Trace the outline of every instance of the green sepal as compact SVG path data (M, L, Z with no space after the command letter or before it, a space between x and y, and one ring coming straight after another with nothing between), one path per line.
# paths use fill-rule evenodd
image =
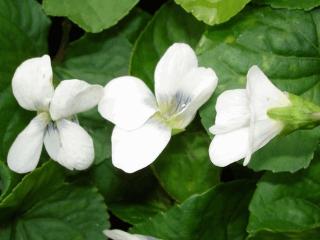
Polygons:
M176 135L186 130L184 129L178 129L174 128L173 130L172 128L172 134L171 132L172 136L175 135Z
M298 129L311 129L317 127L320 123L320 106L317 105L296 95L292 94L287 94L291 102L291 105L286 107L282 107L269 109L267 113L269 117L275 120L280 121L284 124L284 128L282 132L283 133L287 134L294 131Z

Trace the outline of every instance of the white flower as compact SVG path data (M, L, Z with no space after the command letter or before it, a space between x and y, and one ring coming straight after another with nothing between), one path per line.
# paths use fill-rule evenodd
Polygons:
M189 45L181 43L175 43L165 53L158 63L155 70L155 97L142 80L134 77L125 76L114 79L107 84L104 90L104 96L98 106L99 111L102 116L116 125L112 134L112 161L115 166L129 173L139 170L147 166L153 162L163 150L170 140L172 133L184 130L188 124L192 121L199 107L205 103L212 94L217 84L217 77L213 70L209 68L198 67L198 63L196 55Z
M109 238L113 240L156 240L158 239L148 236L140 235L136 234L132 234L125 232L121 230L113 229L115 230L106 230L102 232Z
M29 59L22 63L17 69L12 80L12 85L13 93L20 106L27 110L33 111L37 111L37 115L21 133L17 137L10 149L7 158L8 166L14 171L20 173L25 173L31 171L36 168L41 154L43 143L50 157L70 170L74 169L81 170L88 168L94 159L94 154L93 141L86 131L79 125L74 115L87 110L97 105L103 93L103 88L98 85L92 85L80 80L69 80L61 81L55 90L52 83L52 71L50 57L46 55L42 57Z
M246 89L238 89L225 91L217 98L216 109L217 113L214 126L209 129L211 133L216 135L211 143L209 151L211 160L215 165L222 167L226 166L241 159L245 158L244 165L249 163L252 153L261 148L282 131L284 126L282 122L271 119L267 113L269 109L273 108L289 106L291 104L288 96L277 88L272 83L257 66L252 66L248 72Z

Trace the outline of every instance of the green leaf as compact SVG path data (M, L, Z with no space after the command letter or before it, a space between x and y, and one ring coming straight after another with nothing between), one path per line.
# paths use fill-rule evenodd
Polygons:
M247 7L243 12L227 23L217 27L210 27L202 38L198 46L199 59L201 64L213 68L219 77L219 84L213 96L200 111L202 122L206 129L213 125L215 116L215 103L218 95L225 90L245 87L247 70L253 65L258 65L281 90L304 96L308 99L317 103L320 102L319 90L320 68L320 59L318 38L320 13L319 9L307 12L301 10L293 11L284 9L276 10L268 7L254 8ZM312 158L312 152L318 141L312 131L304 131L300 133L291 134L274 141L270 146L266 146L263 153L258 152L253 156L252 163L253 168L259 170L265 169L275 171L295 171L307 166ZM290 156L290 165L283 162L287 160L282 156ZM294 155L297 149L301 149L298 155ZM296 136L304 137L304 142Z
M294 240L306 239L309 240L318 240L320 232L315 230L304 230L306 231L301 231L298 233L280 233L265 231L261 231L256 234L256 235L249 237L248 236L248 240Z
M320 165L319 161L315 161L307 170L302 170L294 174L284 173L274 174L268 173L258 182L257 187L250 204L250 217L249 224L247 229L252 236L257 236L252 239L282 239L303 239L318 239L320 232Z
M222 23L227 21L234 16L244 8L246 4L247 4L252 0L218 0L214 1L204 0L175 0L175 2L183 7L186 11L191 13L199 20L204 22L209 25L214 25Z
M175 4L171 3L168 3L159 9L138 39L135 45L132 55L130 67L130 71L131 75L138 77L144 81L152 90L154 86L153 81L154 70L159 59L169 46L176 42L186 42L194 48L204 30L204 25L197 21L190 15L188 14Z
M2 0L0 3L0 50L1 54L0 63L1 68L0 81L0 133L0 159L5 159L9 148L17 135L28 123L34 114L31 112L23 110L17 103L12 93L11 86L11 79L16 68L20 63L28 58L39 56L47 52L47 40L50 21L43 12L40 5L35 0Z
M11 189L15 186L19 179L18 175L17 175L10 171L8 167L2 162L0 160L0 201L9 193Z
M142 170L132 174L128 174L117 168L113 166L111 159L109 158L104 161L98 165L94 166L89 172L89 176L92 181L97 187L101 193L104 197L107 203L118 202L131 199L138 198L146 192L151 192L153 188L157 185L157 179L153 176L152 172L148 167Z
M121 19L128 14L131 9L138 3L138 0L106 0L102 1L98 0L72 0L64 1L63 3L59 0L43 0L43 7L48 15L57 16L64 16L69 18L75 23L88 32L96 33L108 28L114 25Z
M264 4L272 6L274 8L280 8L295 9L299 9L310 10L316 7L320 6L320 4L319 0L298 0L300 1L294 0L254 0L255 3L260 4Z
M62 168L51 160L24 177L20 183L13 189L11 193L4 198L0 204L0 237L5 240L22 239L36 239L51 240L76 239L78 240L105 239L101 232L108 227L107 221L108 217L102 197L98 194L96 190L88 187L79 187L75 185L64 185L64 173Z
M43 198L49 195L62 185L64 181L64 174L62 168L57 164L52 161L48 161L39 168L28 174L23 178L19 184L15 186L13 190L0 202L0 223L19 212L23 212L27 210L33 206L37 202Z
M307 168L314 156L314 152L315 152L319 144L320 134L320 128L310 130L302 130L294 132L288 136L281 136L277 137L260 150L254 154L249 164L249 167L256 171L264 170L268 170L276 172L285 172L283 171L295 172L302 168Z
M10 229L11 233L7 239L9 240L20 239L58 240L72 239L79 240L89 240L93 239L98 240L104 240L106 239L102 232L109 227L106 207L103 202L103 198L97 193L96 189L85 187L79 187L71 185L66 185L34 205L33 207L21 215L15 222L10 225L6 225L5 228L0 230L0 237L2 231L8 231L6 228Z
M111 79L128 73L128 67L131 49L132 49L132 45L129 40L122 36L115 35L111 32L104 32L100 34L87 34L80 39L70 44L70 45L66 50L64 62L55 64L54 69L59 79L67 79L76 78L85 80L92 84L100 84L104 86Z
M180 205L173 207L167 212L159 214L152 218L133 227L133 232L156 237L163 239L178 240L192 240L196 239L203 240L209 240L214 236L214 240L244 240L247 234L245 230L248 218L248 212L247 208L254 188L255 186L253 182L243 181L237 181L218 185L207 192L200 195L195 195L189 198Z
M0 162L0 201L3 197L3 195L5 195L10 187L11 183L11 176L10 171L6 165L2 162Z
M201 131L192 132L188 131L187 132L174 136L164 151L153 165L157 177L166 191L174 198L181 202L192 195L198 193L202 193L204 192L218 183L220 179L219 172L219 168L213 166L210 160L208 151L210 140L206 134Z
M136 173L131 174L127 174L116 168L112 164L111 159L107 159L100 164L93 167L90 171L90 179L97 187L105 199L112 213L124 221L134 224L141 222L150 217L155 215L160 212L165 211L171 206L171 199L168 197L159 184L149 168L144 169Z
M120 219L124 221L134 225L143 222L159 213L167 211L171 207L172 203L168 196L160 186L160 185L156 184L152 190L148 192L143 193L143 195L138 198L118 202L110 203L109 207L112 213Z
M63 62L54 62L54 70L56 75L59 80L74 78L83 79L93 84L99 84L104 85L113 78L128 74L129 59L132 49L132 45L135 40L149 20L149 16L144 11L135 8L129 15L117 24L117 26L98 34L92 34L88 33L78 40L71 43L64 51Z
M130 13L130 14L120 21L111 31L116 31L118 35L119 34L127 38L130 41L133 45L142 31L146 26L150 20L152 16L148 13L138 8L134 8Z

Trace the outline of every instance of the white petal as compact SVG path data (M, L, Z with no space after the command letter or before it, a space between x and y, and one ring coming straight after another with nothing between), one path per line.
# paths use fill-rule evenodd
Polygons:
M123 130L117 127L114 128L112 135L112 161L114 166L123 170L128 173L132 173L141 169L147 166L153 162L159 155L163 150L168 143L170 139L171 135L171 129L162 123L158 121L154 118L151 118L141 127L137 129L130 131Z
M282 107L290 105L290 101L286 95L275 86L273 84L267 77L259 68L258 66L252 66L248 72L247 77L247 90L250 103L252 106L252 110L254 114L256 121L267 118L267 113L268 109L276 107Z
M156 238L135 234L131 234L121 230L113 229L115 230L106 230L102 232L109 238L113 240L156 240Z
M212 69L208 68L198 67L200 68L194 68L187 73L181 84L179 91L183 95L189 97L185 98L175 99L177 101L177 105L176 109L179 109L175 116L173 121L174 121L178 124L173 127L180 129L184 129L193 119L197 111L211 96L217 85L218 79L215 73ZM187 99L187 101L183 102L184 99Z
M235 129L244 127L249 125L250 117L250 112L248 99L246 89L236 89L234 90L230 90L226 91L219 95L217 99L216 106L215 105L216 111L215 125L209 129L212 134L218 134L234 130Z
M237 129L233 131L222 134L215 135L210 145L209 150L210 158L213 164L220 167L224 167L232 163L240 160L245 157L248 150L249 144L249 130L248 126L243 128Z
M279 134L280 134L283 128L283 124L280 122L270 119L265 119L267 120L262 120L254 122L254 128L253 132L249 132L249 134L251 133L253 134L251 146L249 144L249 149L246 158L243 164L246 165L249 163L251 156L252 152L253 153L264 146L275 137ZM249 136L249 142L250 140L250 134ZM250 147L252 148L251 150Z
M188 45L183 43L176 43L169 47L158 63L155 70L155 91L157 100L160 105L164 104L178 92L182 83L187 72L194 68L198 66L197 58L195 53L192 48Z
M56 126L49 128L45 136L45 146L48 153L51 158L70 170L84 170L88 168L92 163L94 159L94 148L92 139L86 131L82 127L75 123L65 119L63 119L56 122Z
M48 124L46 132L44 138L44 142L46 150L48 154L52 159L56 160L58 159L59 151L61 146L61 142L59 132L57 128L56 123L52 122Z
M222 134L219 134L214 137L211 143L209 150L210 158L214 165L221 167L224 167L232 163L240 160L246 157L248 153L253 153L267 144L271 140L280 133L282 129L282 125L276 121L270 120L263 120L255 123L254 127L252 143L252 149L250 149L249 138L250 131L249 127L240 128L233 131ZM248 164L250 159L250 155L246 160L248 161L243 164Z
M101 98L103 94L103 87L99 85L91 85L84 81L80 80L72 79L74 80L67 80L61 81L55 90L50 106L50 113L51 117L54 121L58 119L65 118L69 117L75 114L86 111L92 108L97 105Z
M49 120L47 114L38 114L29 124L17 137L11 147L8 154L7 160L9 168L14 171L18 173L24 173L29 172L35 169L39 161L43 144L43 140L45 129Z
M98 109L101 115L108 120L112 122L119 127L123 129L130 130L136 129L141 126L157 111L157 107L155 98L153 94L149 89L144 82L137 78L129 76L125 76L114 79L108 83L105 87L104 91L104 95L102 99L99 104Z
M16 70L12 80L12 85L13 93L18 102L20 106L28 110L37 111L44 111L48 110L49 103L53 94L54 90L52 83L52 71L50 57L47 55L42 56L44 57L32 58L27 60L22 63Z

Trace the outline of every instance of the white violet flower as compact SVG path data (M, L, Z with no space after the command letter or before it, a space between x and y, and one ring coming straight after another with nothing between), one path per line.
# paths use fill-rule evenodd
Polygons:
M183 131L186 127L193 119L198 109L202 105L209 99L217 85L217 77L214 71L210 68L198 67L198 63L196 55L189 45L182 43L175 43L167 50L158 63L156 67L154 76L155 86L155 97L143 81L137 78L129 76L124 76L112 80L105 86L104 95L97 108L102 116L116 125L112 134L112 161L114 166L123 170L128 173L132 173L145 167L152 163L163 150L170 140L172 133Z
M252 66L248 72L246 89L238 89L225 91L217 98L216 109L217 113L214 126L209 129L211 133L215 135L211 143L209 151L211 160L216 166L224 167L232 163L245 158L243 165L249 164L252 153L263 147L283 130L284 124L280 121L275 120L269 117L267 113L269 109L289 106L291 103L287 94L279 90L265 75L257 66Z
M42 57L29 59L23 62L17 69L12 80L12 85L13 93L20 106L27 110L36 111L37 115L21 133L16 138L9 151L7 159L8 165L11 170L20 173L25 173L31 171L36 168L41 154L43 143L50 157L65 167L71 170L82 170L88 168L94 160L94 150L92 138L88 134L78 123L75 114L88 110L96 105L99 101L103 94L103 87L98 85L92 85L80 80L64 80L54 89L52 82L52 71L50 57L46 55Z
M121 230L116 229L112 230L106 230L102 232L109 238L113 240L156 240L158 239L148 236L141 235L135 234L131 234Z

